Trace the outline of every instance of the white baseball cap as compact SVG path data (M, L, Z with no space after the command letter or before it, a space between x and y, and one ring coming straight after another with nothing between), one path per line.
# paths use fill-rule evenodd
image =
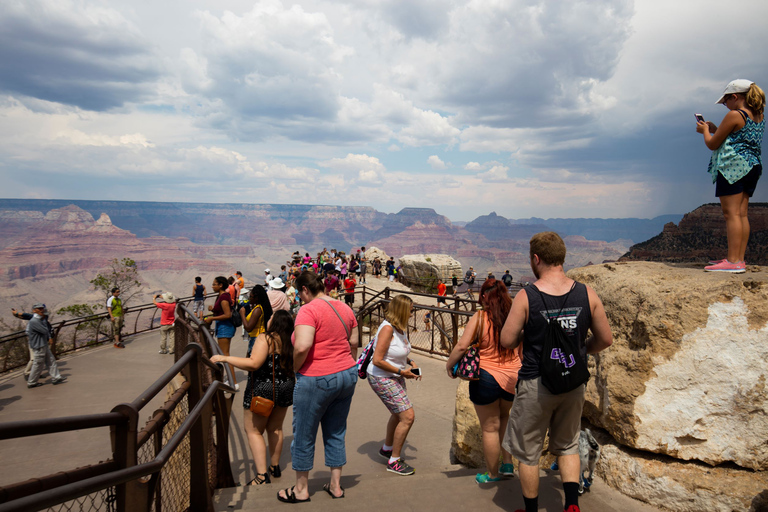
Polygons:
M726 87L722 95L716 103L716 104L720 104L724 103L726 94L727 95L739 93L746 93L754 82L744 79L738 79L730 82Z

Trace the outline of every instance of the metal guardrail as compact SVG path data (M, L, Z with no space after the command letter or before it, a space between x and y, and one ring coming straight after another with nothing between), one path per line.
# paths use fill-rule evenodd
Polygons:
M56 322L52 322L54 331L52 351L54 356L104 344L113 341L112 328L108 312ZM29 360L28 340L26 332L22 330L0 337L0 374L26 365ZM129 336L149 331L160 327L160 310L152 303L133 307L125 308L124 326L121 332L121 336ZM193 301L193 296L177 299L177 304L186 305ZM215 296L215 294L209 294L206 298Z
M131 403L118 404L109 413L6 423L0 425L0 440L109 426L113 457L105 462L0 487L0 512L39 510L114 510L119 512L180 511L213 511L212 489L235 485L229 462L228 438L229 422L234 391L226 382L233 382L228 366L211 363L210 356L221 352L207 328L198 321L187 308L178 304L175 328L175 364ZM139 412L181 374L183 381L140 431L138 427Z

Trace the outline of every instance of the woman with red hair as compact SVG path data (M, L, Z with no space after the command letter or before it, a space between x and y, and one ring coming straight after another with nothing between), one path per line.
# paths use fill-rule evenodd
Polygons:
M499 481L502 476L510 476L514 473L510 454L500 446L505 433L516 386L518 372L521 366L520 348L512 350L501 347L500 334L511 307L512 301L503 282L489 277L480 289L479 301L482 307L469 321L460 340L455 345L447 361L446 367L449 377L455 378L453 369L467 351L472 343L479 339L480 379L469 383L469 394L482 428L483 449L488 472L476 474L476 483L485 483ZM500 467L500 454L502 463Z

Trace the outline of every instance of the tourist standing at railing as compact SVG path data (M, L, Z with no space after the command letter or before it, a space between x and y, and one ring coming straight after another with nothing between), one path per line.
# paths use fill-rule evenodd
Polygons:
M160 329L161 337L160 354L174 353L175 349L175 334L174 329L176 300L175 296L170 292L166 292L162 294L158 294L153 297L153 302L161 311L161 325Z
M29 347L29 360L23 372L25 379L29 379L34 361L35 354L31 347ZM28 321L34 317L35 314L19 312L16 309L12 308L12 315L17 318ZM43 320L49 332L49 337L52 341L54 337L53 328L48 319L47 310L46 310L43 316Z
M447 303L445 297L447 292L447 288L445 284L441 279L438 283L437 288L438 296L437 301L438 305Z
M365 254L366 249L364 245L359 251L360 253L359 264L359 282L364 285L366 282L367 262L367 258Z
M111 290L111 296L107 301L106 305L111 321L115 348L125 348L125 346L121 340L121 330L123 325L125 309L123 308L122 301L119 297L121 291L116 287Z
M379 279L381 275L381 267L382 265L380 259L376 257L373 262L373 274L376 279Z
M303 272L296 281L299 296L304 303L296 317L294 337L294 368L296 375L293 409L293 440L291 444L292 464L297 476L296 485L280 491L277 496L280 501L292 503L309 501L308 475L313 466L318 426L322 424L325 461L325 465L330 468L330 482L323 487L326 492L337 498L345 495L340 482L342 468L346 463L345 439L348 415L358 376L356 363L357 351L357 337L353 336L357 323L353 311L340 301L331 300L323 293L324 285L317 275L311 272Z
M33 306L33 316L29 321L26 328L26 332L28 337L29 347L33 354L33 363L27 383L28 388L34 388L42 385L38 379L44 367L47 367L53 386L64 382L66 378L61 376L58 369L56 360L51 351L50 346L53 342L50 325L44 317L47 313L45 304L39 303Z
M235 333L235 327L231 320L232 310L234 302L227 290L229 283L226 277L222 276L217 276L212 283L213 292L218 294L214 305L208 308L212 315L204 317L204 322L209 325L214 321L216 322L215 329L215 336L222 353L227 356L230 354L230 348L231 340ZM233 381L232 385L239 390L234 372L234 368L230 365L232 373Z
M385 315L386 320L380 325L375 338L374 351L368 371L368 383L387 408L390 414L387 424L384 444L379 451L380 455L388 460L387 471L400 475L411 475L415 470L401 459L401 452L408 434L415 420L414 408L407 395L406 379L421 379L418 367L409 357L411 346L406 335L408 321L413 313L413 300L405 295L396 295L387 307Z
M205 286L201 284L202 279L198 276L199 277L195 277L195 283L193 286L193 292L194 296L193 305L193 312L197 317L198 319L202 320L204 313L204 306L205 300L206 290Z
M245 287L245 281L241 271L236 271L234 279L234 284L237 295L233 298L236 302L239 301L241 292Z
M262 286L257 284L252 287L250 291L247 303L242 306L238 312L241 316L243 328L248 333L249 339L246 357L250 357L253 344L257 336L265 332L266 328L273 314L273 311L267 291Z
M509 270L506 270L504 275L501 278L505 286L507 287L508 291L509 291L511 287L513 282L513 278L511 275Z
M511 308L512 301L503 283L495 279L487 279L481 287L479 298L482 309L473 316L465 327L464 333L452 351L446 364L447 374L454 379L454 367L461 359L472 344L479 340L479 359L480 365L479 380L469 382L469 397L474 406L481 426L484 457L486 461L487 472L476 474L476 483L499 482L501 475L510 476L514 473L510 453L501 448L515 394L515 388L521 363L520 351L504 348L500 342L501 331ZM500 454L503 463L499 467Z
M278 479L281 475L280 460L283 443L283 423L288 409L293 403L295 380L293 365L293 347L290 340L295 326L291 315L285 311L278 311L274 315L266 332L259 334L248 355L244 358L228 356L212 356L211 361L227 363L249 372L247 385L243 396L244 418L244 427L256 468L256 476L247 485L260 485L271 482L270 475ZM274 407L267 417L253 413L250 409L253 397L261 397L274 401ZM265 430L269 441L270 463L267 467L267 446L263 438Z
M345 298L345 303L351 308L354 303L354 297L355 288L357 283L354 277L354 274L348 274L347 278L344 280Z

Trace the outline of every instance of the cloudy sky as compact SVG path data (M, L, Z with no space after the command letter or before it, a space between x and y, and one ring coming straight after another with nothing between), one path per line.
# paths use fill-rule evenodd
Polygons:
M363 205L393 213L406 206L430 207L454 220L469 220L492 211L507 217L650 217L667 213L683 213L716 198L706 167L710 153L695 130L694 112L718 124L727 111L714 103L729 80L747 77L768 90L768 68L766 64L768 1L748 0L731 4L710 0L333 0L290 1L270 0L3 0L0 4L0 173L3 197ZM768 183L760 183L754 201L768 201Z

